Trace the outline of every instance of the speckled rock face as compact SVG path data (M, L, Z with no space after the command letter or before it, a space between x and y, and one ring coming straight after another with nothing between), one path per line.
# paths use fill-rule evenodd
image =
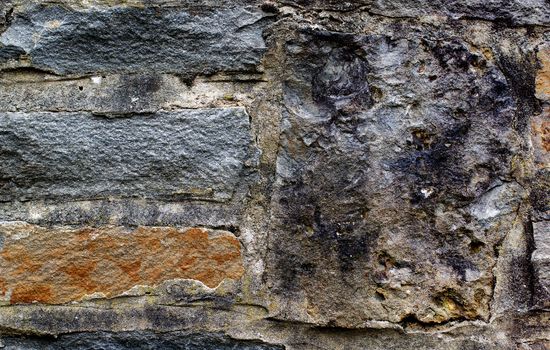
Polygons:
M200 7L187 9L115 7L99 10L71 11L61 6L51 5L31 8L17 16L1 36L0 63L6 66L26 65L60 74L83 74L97 72L123 72L152 71L176 73L189 76L225 71L253 70L258 63L265 48L260 29L265 25L264 14L256 8L234 7ZM210 25L214 19L216 26Z
M442 40L432 45L430 31L401 36L355 35L305 30L286 42L290 66L286 71L283 120L288 125L282 137L286 146L279 154L277 171L278 179L274 208L275 234L272 235L272 264L280 274L273 273L273 282L283 294L306 291L309 318L334 318L347 325L356 315L358 324L368 319L387 319L395 322L411 316L425 322L441 322L457 317L488 319L496 246L512 223L524 190L512 180L512 157L520 155L522 144L519 128L526 128L521 109L505 73L493 62L456 40ZM470 99L462 101L457 85L469 89ZM337 308L330 308L335 294L341 295ZM364 308L355 308L359 298Z
M223 109L187 110L170 113L160 113L129 118L111 118L78 113L10 113L0 114L0 132L4 136L0 150L2 186L0 192L0 202L46 199L57 200L116 197L131 197L176 199L187 196L223 201L231 198L248 154L250 139L249 120L245 111L240 108Z
M319 0L220 1L208 0L8 0L0 2L0 348L15 349L398 349L484 349L537 350L550 348L550 233L549 229L550 5L546 0L513 1Z

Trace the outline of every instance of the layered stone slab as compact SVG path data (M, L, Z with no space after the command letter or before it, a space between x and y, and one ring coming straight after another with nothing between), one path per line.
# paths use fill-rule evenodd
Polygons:
M93 8L75 11L59 5L44 6L28 6L14 12L12 23L0 37L0 66L9 67L29 66L61 74L86 74L94 72L125 72L148 71L180 73L187 76L225 71L254 70L266 49L261 33L267 22L262 20L268 16L257 7L229 6L145 7L115 7Z
M186 110L134 116L127 118L107 118L86 113L0 113L0 201L22 201L42 199L65 200L131 197L166 199L205 199L223 201L231 198L248 155L251 136L248 116L243 108Z
M240 243L231 232L198 228L149 227L142 226L132 229L121 227L83 228L76 229L65 227L47 228L20 222L0 224L0 299L5 303L28 303L37 302L55 304L77 301L86 296L115 297L139 285L154 286L169 279L191 279L199 281L209 287L214 288L225 279L239 279L243 273Z
M54 339L37 337L20 338L12 337L6 337L3 341L6 350L22 350L43 349L50 350L68 348L75 350L88 350L100 348L106 350L130 350L138 348L145 349L176 349L199 350L283 350L285 346L266 343L256 340L239 340L217 333L202 332L198 333L183 332L157 333L150 331L139 331L135 332L122 332L118 333L104 332L69 334Z
M254 96L253 87L265 86L265 82L259 83L256 79L262 78L260 74L219 75L215 77L195 79L192 86L188 86L179 76L172 74L125 74L105 75L68 79L39 71L27 70L4 72L0 73L0 111L16 112L47 111L87 111L108 114L123 114L153 112L164 109L228 107L247 104ZM229 79L240 79L236 83Z
M279 0L280 3L298 6L305 6L315 9L325 9L346 11L364 9L371 13L389 17L419 17L428 16L449 17L454 19L461 18L499 21L509 24L533 24L548 25L550 21L550 10L545 0L495 0L491 1L477 0L438 0L429 2L418 0L350 0L346 1L332 0Z

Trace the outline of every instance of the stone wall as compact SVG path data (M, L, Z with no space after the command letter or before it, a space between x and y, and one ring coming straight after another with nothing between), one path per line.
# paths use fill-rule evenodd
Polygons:
M3 0L0 4L0 349L505 349L550 350L550 230L549 226L550 76L550 4L547 0L437 1L232 0Z

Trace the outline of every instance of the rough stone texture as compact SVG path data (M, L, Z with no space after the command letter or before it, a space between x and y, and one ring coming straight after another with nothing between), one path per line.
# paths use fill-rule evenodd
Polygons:
M303 303L309 317L316 321L358 324L372 318L398 321L411 317L424 322L440 322L455 318L487 319L496 246L506 234L506 228L516 217L515 212L523 191L512 179L511 159L521 151L522 141L514 124L525 124L505 74L497 65L455 40L443 41L431 46L430 33L400 37L379 35L365 36L305 30L286 42L290 65L286 79L283 148L278 161L271 257L273 283L286 296L295 292L306 299L284 298ZM466 101L452 97L462 93L456 86L468 87L472 97ZM300 308L293 303L286 312L296 312ZM335 309L333 295L341 296ZM364 308L355 308L359 299Z
M537 181L532 194L532 199L534 210L533 232L534 236L534 250L531 257L534 270L534 303L541 308L550 308L550 226L549 222L550 218L550 121L550 45L545 44L538 47L537 55L539 66L536 78L536 96L543 104L541 114L533 118L532 125L532 133Z
M0 345L9 348L79 348L396 349L483 349L538 350L550 348L549 259L548 245L550 212L549 129L550 7L546 0L437 1L227 0L9 0L0 2L0 288Z
M1 246L0 253L0 300L11 304L37 302L55 304L77 301L86 296L115 297L139 285L154 286L165 280L181 278L197 280L212 288L216 287L225 279L239 279L243 273L239 241L230 233L222 231L209 231L198 228L184 230L164 227L140 227L131 230L120 227L95 229L91 228L73 229L61 228L49 229L21 223L0 225Z
M157 334L150 332L127 332L118 334L104 333L81 333L66 335L56 339L28 338L8 338L4 340L4 349L8 350L23 349L59 349L84 350L101 349L105 350L128 349L174 349L197 350L278 350L284 348L281 346L271 345L260 342L252 341L235 340L218 334L187 334L179 332L164 334Z
M537 54L540 67L537 73L536 82L536 96L541 100L546 101L550 101L550 45L545 45L538 48L538 52Z
M532 259L536 276L536 293L535 291L536 302L542 307L550 307L550 223L546 222L541 222L539 223L535 223L533 228L534 232L535 249L532 256Z
M479 19L501 22L517 25L522 24L550 25L550 12L546 0L492 0L488 1L480 0L469 0L465 1L451 0L437 0L428 2L417 0L359 0L349 1L327 0L281 0L281 3L307 7L314 9L324 9L346 11L361 9L373 14L394 17L448 16L452 18Z
M33 7L15 15L10 26L0 37L0 63L7 67L28 66L60 74L84 74L96 72L119 72L152 71L179 73L189 78L197 74L208 74L220 71L252 70L258 64L265 47L261 34L265 15L256 8L232 7L202 7L187 9L117 7L98 10L70 11L59 5Z
M250 138L248 117L243 109L212 109L208 110L193 110L137 116L130 118L112 118L76 113L0 113L0 158L2 165L0 169L1 186L0 201L24 201L40 199L77 199L119 197L161 198L196 197L217 200L227 200L231 197L247 157Z
M7 72L2 75L0 83L0 109L7 111L87 111L109 115L127 115L131 113L152 113L164 109L232 107L245 103L249 103L252 89L255 85L259 85L260 76L256 74L242 74L220 75L195 80L192 86L188 86L180 77L170 74L140 74L96 76L77 78L67 80L60 77L42 72L27 70L28 71Z

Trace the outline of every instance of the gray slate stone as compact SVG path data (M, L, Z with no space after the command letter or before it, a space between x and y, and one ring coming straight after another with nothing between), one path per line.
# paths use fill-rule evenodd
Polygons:
M229 199L239 181L251 139L248 116L243 108L186 110L112 119L85 113L0 113L0 201L48 199L65 200L130 197L168 199L200 198L222 201Z
M430 1L414 0L360 0L350 1L328 0L279 0L283 4L305 6L310 8L346 11L357 10L362 7L373 14L390 17L418 17L428 15L441 15L453 18L471 18L502 22L503 24L522 25L530 24L539 25L550 25L550 7L546 0L495 0L491 1L479 0L434 0Z
M284 346L273 345L258 341L237 340L217 333L201 333L191 334L182 332L164 333L143 332L129 332L113 333L107 332L85 333L79 333L63 335L57 338L39 337L8 337L3 339L5 350L32 350L37 349L52 350L56 349L87 350L100 349L104 350L145 349L150 350L154 349L211 350L277 350L284 349Z
M36 6L15 14L12 23L0 37L0 65L25 54L32 63L32 67L60 74L86 74L96 72L136 72L149 71L178 73L190 78L198 74L209 74L220 71L254 71L265 51L262 30L268 22L268 15L256 7L213 7L203 6L191 10L176 8L134 8L116 7L83 11L72 11L60 6Z

